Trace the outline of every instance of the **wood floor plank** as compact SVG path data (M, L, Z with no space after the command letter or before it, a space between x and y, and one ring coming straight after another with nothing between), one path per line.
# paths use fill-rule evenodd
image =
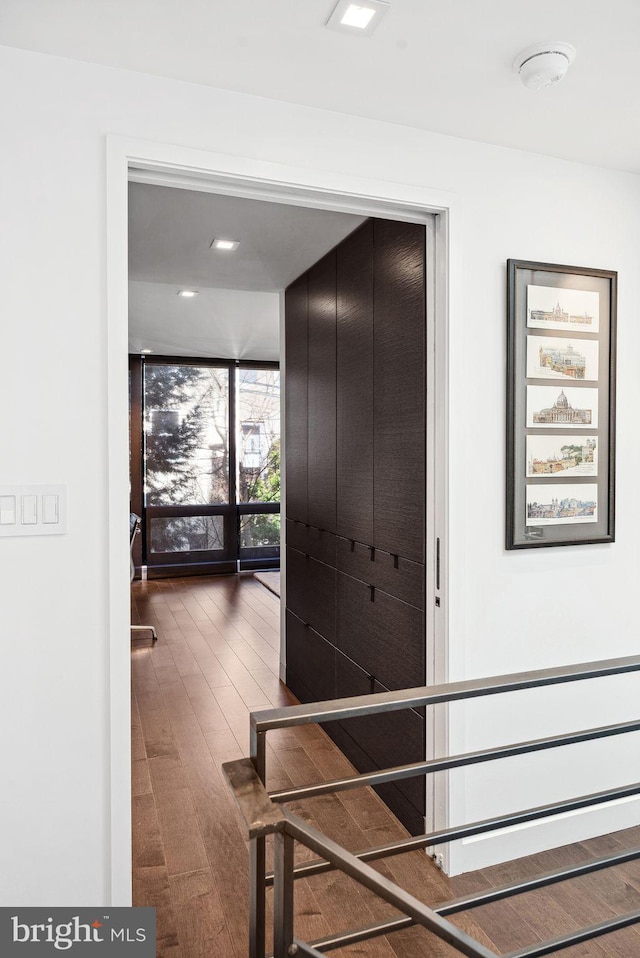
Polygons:
M184 953L195 958L227 958L232 952L232 946L222 903L210 869L206 868L199 871L169 877L170 892L175 911L179 942Z
M206 852L199 828L192 797L189 788L183 788L155 793L159 822L162 836L167 868L169 876L202 869L208 864Z
M282 707L294 704L295 700L291 693L279 679L272 669L266 668L262 668L251 672L253 677L265 694L273 707Z
M154 794L164 791L173 791L185 788L186 784L182 762L178 754L156 757L148 760L149 777Z
M227 728L228 729L205 732L204 736L212 758L220 764L242 758L246 754L235 737L231 729Z
M152 793L153 789L149 772L149 764L147 758L142 758L132 762L132 796L135 797Z
M145 743L146 757L151 758L163 755L170 755L178 753L173 731L170 716L164 707L147 711L141 711L140 715L142 731Z
M172 902L168 874L165 866L147 867L139 867L134 865L132 885L134 903L140 907L156 907L156 958L191 958L188 952L181 948L179 941L177 916Z
M166 866L163 838L161 833L157 808L153 792L133 797L132 804L133 841L132 855L135 867L144 868Z

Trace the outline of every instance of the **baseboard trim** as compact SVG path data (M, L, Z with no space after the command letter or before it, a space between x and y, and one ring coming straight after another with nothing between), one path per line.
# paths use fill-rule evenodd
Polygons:
M456 853L452 856L456 866L454 874L472 871L553 848L582 841L613 832L637 826L640 822L640 796L631 796L598 805L559 814L540 820L507 827L493 832L469 837L457 843Z

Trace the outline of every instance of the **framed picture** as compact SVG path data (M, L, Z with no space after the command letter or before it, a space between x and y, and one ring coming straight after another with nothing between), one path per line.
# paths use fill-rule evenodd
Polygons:
M615 472L615 339L617 292L617 272L516 260L507 260L507 297L508 303L506 549L513 549L614 542Z

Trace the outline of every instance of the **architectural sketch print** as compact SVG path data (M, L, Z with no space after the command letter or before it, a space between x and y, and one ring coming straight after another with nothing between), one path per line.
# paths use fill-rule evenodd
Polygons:
M582 339L570 339L541 336L527 336L527 378L559 379L579 381L598 381L598 341Z
M542 328L567 331L568 333L581 332L599 333L599 296L597 292L565 288L527 285L527 327L532 328Z
M596 428L598 417L598 388L581 389L568 387L559 388L554 386L527 386L526 427L543 426L556 429L571 426L577 428Z
M526 439L526 476L541 478L584 476L596 477L598 473L597 460L597 438L593 436L560 435L555 434L550 436L544 435L529 435Z
M554 525L584 523L595 523L597 519L597 484L584 484L526 485L526 525Z

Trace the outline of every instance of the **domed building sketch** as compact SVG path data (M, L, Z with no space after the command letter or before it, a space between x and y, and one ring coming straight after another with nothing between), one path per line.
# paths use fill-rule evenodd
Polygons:
M563 391L562 390L556 401L552 407L541 410L533 414L533 424L569 423L574 424L591 424L592 412L590 409L577 409L572 407Z
M539 426L562 427L571 426L585 428L597 426L597 400L598 392L597 388L577 389L562 389L557 393L557 387L535 386L527 386L527 427Z
M567 288L527 285L527 324L529 328L549 329L595 333L599 331L599 296L597 292Z

